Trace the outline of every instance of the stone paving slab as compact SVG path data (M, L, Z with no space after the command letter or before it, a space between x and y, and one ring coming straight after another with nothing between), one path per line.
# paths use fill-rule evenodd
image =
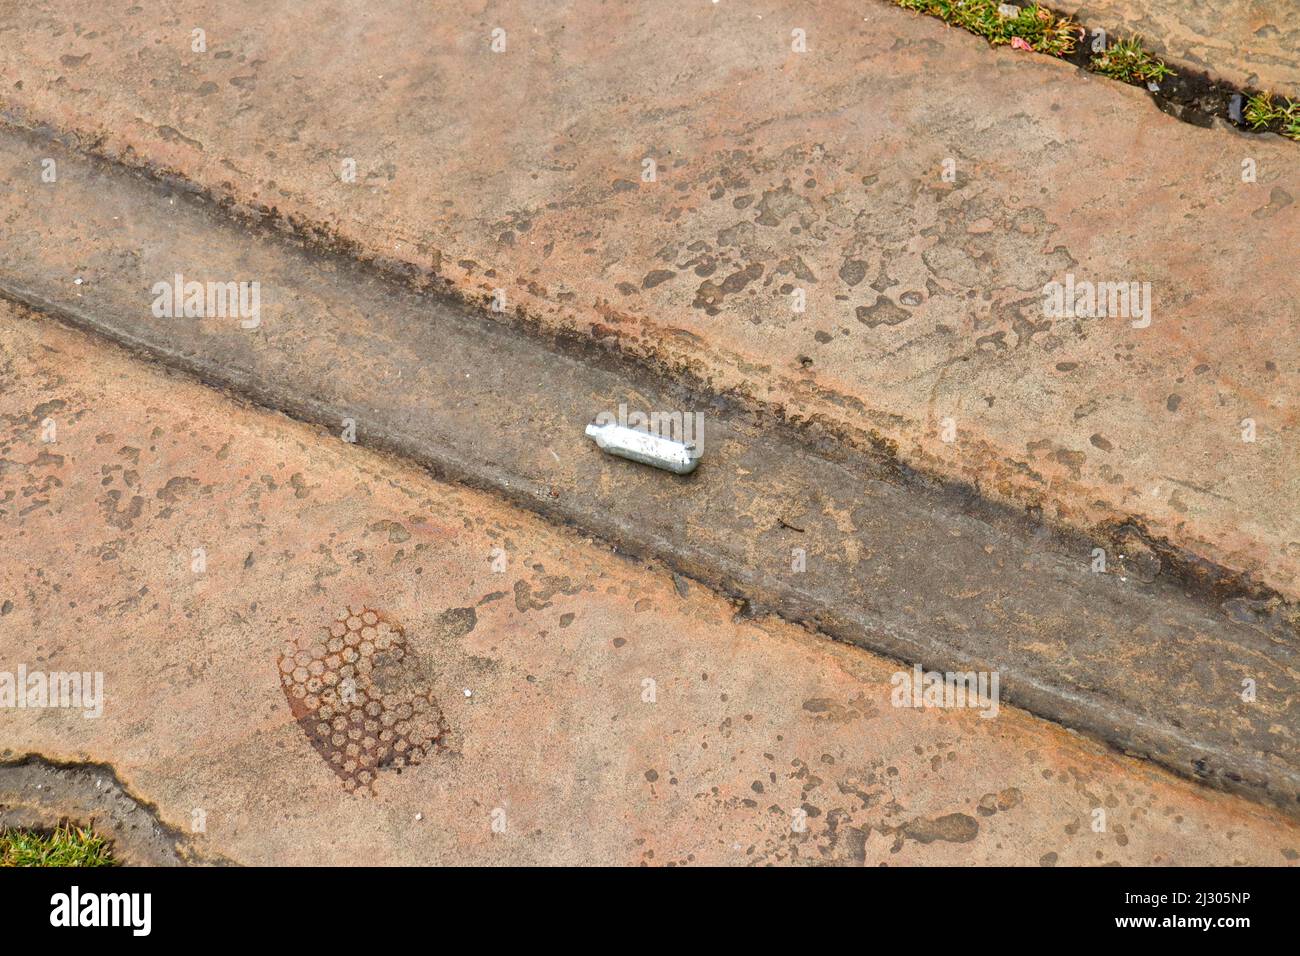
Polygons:
M1141 35L1146 46L1174 66L1205 73L1237 86L1269 90L1277 94L1300 97L1300 20L1293 0L1095 0L1055 0L1047 6L1072 14L1084 24L1106 29L1111 36Z
M309 254L273 233L238 228L200 203L37 137L0 133L0 177L20 184L0 199L0 215L15 235L0 251L0 293L261 404L336 431L351 421L357 442L401 455L444 478L489 491L549 518L598 536L624 553L653 559L794 622L812 622L820 633L938 671L997 670L1004 699L1194 778L1295 809L1300 796L1299 699L1294 661L1297 623L1287 607L1181 573L1140 534L1130 533L1099 567L1095 541L1053 533L1052 527L908 475L888 458L854 455L822 436L756 417L715 395L696 393L588 351L557 348L435 295L419 295L344 258ZM690 418L705 461L690 478L678 478L601 454L582 432L595 415L619 410L674 410ZM181 280L259 281L259 309L252 329L230 312L205 316L157 315L156 284L171 288ZM50 155L61 171L57 188L21 180ZM68 273L68 250L76 249L75 274Z
M0 669L103 671L103 715L90 720L67 710L0 709L0 759L80 763L149 805L189 858L247 863L1006 864L1292 864L1300 851L1298 826L1273 811L1195 786L1006 706L988 720L974 711L891 707L892 663L768 618L745 618L709 590L628 560L500 503L132 359L100 341L0 303ZM362 691L398 714L406 740L437 740L421 758L350 791L295 695L296 667L337 666L326 658L286 659L354 630L358 655L372 665ZM437 709L401 713L418 695ZM393 634L400 631L406 657L394 659Z
M1183 124L1159 112L1144 93L1039 56L1020 54L883 4L829 3L790 14L784 3L612 5L579 2L364 9L346 3L183 1L160 14L146 3L122 12L87 2L29 4L0 14L0 97L11 120L49 123L106 156L185 179L243 208L270 210L297 229L484 303L503 289L510 318L547 329L573 329L782 410L891 445L903 460L1068 525L1109 528L1136 517L1155 536L1294 597L1300 590L1295 394L1300 392L1295 254L1300 180L1294 143ZM1151 283L1152 322L1044 317L1042 287L1071 275L1083 282ZM808 53L791 51L794 28L806 31ZM192 30L205 30L206 53L192 52ZM506 30L505 51L491 52L494 28ZM792 311L796 288L806 291L806 312ZM655 160L655 181L642 182L645 159ZM356 161L357 182L346 182L345 160Z

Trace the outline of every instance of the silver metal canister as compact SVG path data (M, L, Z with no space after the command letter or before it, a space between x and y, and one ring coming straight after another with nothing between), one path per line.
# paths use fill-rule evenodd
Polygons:
M593 423L587 425L585 432L601 449L607 453L682 475L691 473L698 465L700 456L695 443L685 443L613 422Z

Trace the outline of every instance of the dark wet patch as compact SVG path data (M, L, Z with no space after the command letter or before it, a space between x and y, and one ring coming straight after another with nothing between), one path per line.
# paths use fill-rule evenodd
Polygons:
M842 844L843 854L856 863L864 863L866 856L866 845L871 827L861 827L849 825L850 812L842 808L835 808L827 813L825 835L828 840L828 845L825 850L826 855L834 859L839 853Z
M816 718L836 722L847 722L858 718L863 715L857 710L826 698L816 698L803 701L802 709L811 714Z
M550 602L533 596L531 583L524 580L515 581L514 590L516 609L524 613L534 610L540 610L550 606Z
M766 284L770 284L775 277L781 275L793 275L800 280L806 282L817 282L816 276L801 256L795 255L778 262Z
M851 287L855 286L862 282L866 275L867 264L860 260L846 260L841 267L838 274L842 281Z
M105 520L109 525L120 530L129 530L133 525L135 520L142 515L145 502L141 496L137 495L132 497L126 504L122 503L123 493L119 490L114 489L107 492L98 502L104 514Z
M1273 186L1270 193L1269 203L1251 213L1253 218L1261 219L1271 217L1294 202L1293 198L1286 190L1279 186Z
M1086 456L1084 452L1065 449L1057 449L1051 456L1053 460L1063 465L1070 471L1071 477L1077 480L1081 477L1081 469L1086 460Z
M792 215L811 208L807 199L799 195L786 184L777 188L765 191L756 209L758 214L754 222L764 226L777 226Z
M368 530L372 532L386 532L390 543L400 544L409 540L411 536L408 530L400 523L390 520L382 520L369 525Z
M911 317L910 312L886 298L881 296L873 306L860 306L854 311L858 320L872 329L881 325L892 326L899 325Z
M914 840L922 844L937 842L965 843L973 841L979 833L979 823L975 818L963 813L953 813L934 818L918 818L904 824L895 831L901 837Z
M435 618L433 625L436 637L446 640L457 640L473 631L477 623L477 614L473 607L447 608Z
M977 813L981 816L991 816L1000 811L1007 811L1023 803L1023 794L1018 788L1012 787L996 793L987 793L982 796L977 806Z
M740 292L751 282L760 278L765 270L761 263L751 263L751 264L729 275L720 284L707 280L698 287L692 307L704 310L708 315L719 315L725 297Z
M169 503L175 503L186 497L200 486L198 479L182 476L177 476L168 480L165 485L156 492L156 498Z
M167 142L179 142L203 152L204 147L202 143L184 135L172 127L164 125L156 127L156 131L161 138Z
M289 484L294 490L296 499L304 499L310 496L311 490L301 473L295 473L290 477Z

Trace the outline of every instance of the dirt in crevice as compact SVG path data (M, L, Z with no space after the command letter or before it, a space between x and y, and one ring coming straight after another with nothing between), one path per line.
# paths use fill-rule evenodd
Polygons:
M156 806L131 793L110 764L86 761L61 763L36 754L15 755L11 750L0 752L0 828L18 828L46 832L65 822L89 827L109 841L113 858L122 864L147 866L228 865L232 862L205 846L203 833L186 833L164 822Z
M1255 129L1245 122L1244 113L1248 99L1263 92L1252 88L1242 88L1223 81L1216 80L1207 73L1176 64L1169 64L1175 73L1159 81L1154 90L1144 83L1120 80L1114 77L1105 78L1146 89L1152 101L1161 111L1182 121L1201 128L1212 128L1216 118L1243 132L1258 135L1271 132L1281 134L1280 128ZM1061 58L1087 72L1103 77L1091 68L1090 39L1086 39L1075 48L1074 52ZM1093 35L1093 28L1085 27L1089 38ZM1107 37L1116 38L1119 34L1107 32Z

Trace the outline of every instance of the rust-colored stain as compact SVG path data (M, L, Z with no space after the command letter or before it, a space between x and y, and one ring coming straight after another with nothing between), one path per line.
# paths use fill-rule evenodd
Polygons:
M282 685L292 713L317 751L342 781L347 792L373 791L378 772L415 766L439 747L445 732L442 709L433 694L420 685L403 627L381 612L368 607L348 608L315 635L305 635L285 645L279 661Z

